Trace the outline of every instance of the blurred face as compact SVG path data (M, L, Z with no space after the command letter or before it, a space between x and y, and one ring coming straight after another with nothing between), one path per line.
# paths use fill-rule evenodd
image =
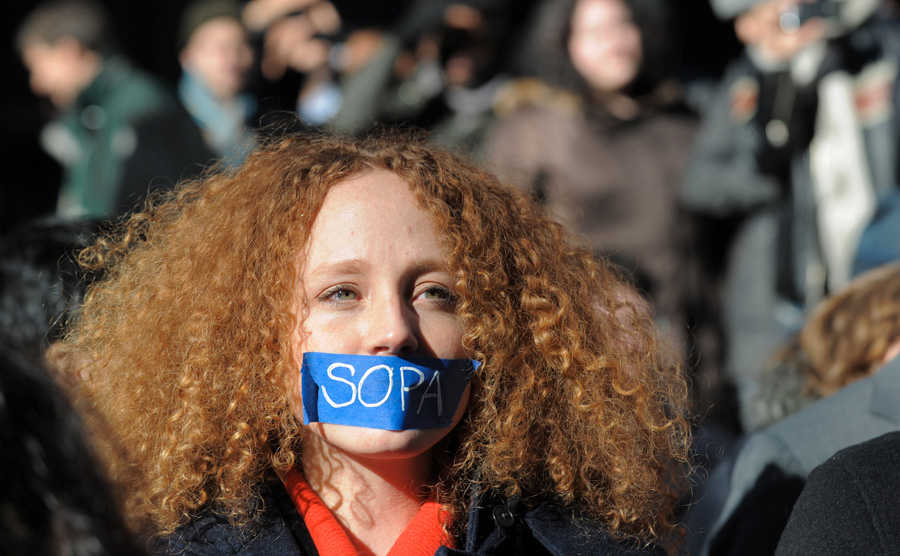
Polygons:
M86 85L84 51L75 41L62 39L55 44L33 42L25 45L23 49L23 62L29 73L29 86L36 95L46 97L57 107L63 108L72 104Z
M314 223L301 265L301 282L298 293L309 308L294 348L294 357L299 370L302 353L310 351L365 355L413 356L452 359L465 358L461 343L463 329L455 313L451 279L434 227L403 180L388 171L374 171L338 184L330 190ZM366 458L407 458L424 454L452 429L435 429L393 431L323 423L311 423L310 429L330 445L344 452ZM301 419L299 371L292 401ZM467 391L453 419L457 424L467 404Z
M225 99L233 97L243 89L247 72L251 66L253 58L244 28L237 20L227 17L218 17L204 23L195 30L181 56L182 67L199 78L217 97Z
M481 12L474 8L461 4L452 4L445 9L443 16L445 28L443 34L441 48L444 52L444 76L446 84L450 87L472 87L481 84L486 77L485 73L489 66L492 55L487 22Z
M594 90L605 92L620 92L633 82L639 72L642 61L642 53L640 32L632 20L631 13L621 0L580 0L572 11L571 32L568 42L569 55L575 68Z
M736 35L743 43L774 60L788 60L811 43L821 40L827 31L824 19L815 17L787 33L781 26L782 16L797 11L797 2L793 0L769 0L756 4L746 12L736 17L734 22ZM785 19L786 24L799 24L799 20Z

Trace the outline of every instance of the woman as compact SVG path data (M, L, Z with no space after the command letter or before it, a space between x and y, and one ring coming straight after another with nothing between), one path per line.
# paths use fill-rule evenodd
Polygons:
M659 323L677 346L687 345L688 285L699 270L690 251L693 225L678 205L679 180L691 147L697 119L678 102L678 89L667 75L674 50L669 36L664 4L656 0L551 0L544 3L535 32L532 73L540 79L541 86L524 80L525 87L513 88L501 105L506 113L488 134L485 149L487 161L503 178L540 198L554 216L575 232L585 236L597 252L606 254L632 274L633 281L653 300ZM714 362L714 354L704 352L702 360Z
M106 280L92 288L67 348L92 361L80 370L93 405L115 435L112 472L130 489L133 515L150 517L152 532L167 538L162 547L175 553L387 554L393 544L395 553L490 554L561 551L607 546L617 554L673 540L673 511L689 440L685 415L686 386L676 367L658 348L650 319L608 267L574 244L524 196L499 186L495 178L462 160L410 138L350 139L289 137L254 151L241 168L182 185L175 194L131 218L119 236L100 241L81 258L90 266L106 269ZM418 419L444 402L437 421L383 424L380 417ZM440 370L438 361L473 361L463 373ZM374 414L390 405L393 415Z
M870 375L900 353L900 264L893 263L872 269L855 278L846 287L827 298L815 309L802 329L790 338L785 346L776 353L767 371L761 375L759 390L749 410L751 418L746 427L752 431L766 428L785 417L822 398L829 396L852 382Z

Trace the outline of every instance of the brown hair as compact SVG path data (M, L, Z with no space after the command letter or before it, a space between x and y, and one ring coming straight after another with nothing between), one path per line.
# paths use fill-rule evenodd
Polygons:
M870 271L853 280L847 287L826 299L814 312L797 337L798 346L802 353L802 370L806 376L809 389L820 396L828 396L853 381L871 374L881 366L890 346L900 339L900 264L891 264Z
M50 0L40 4L20 23L15 39L15 45L20 55L30 43L40 43L55 45L60 39L70 38L75 40L87 49L102 55L107 55L116 50L116 43L109 15L102 4L94 0Z
M100 240L81 257L88 266L106 270L106 278L89 291L80 320L66 342L92 363L82 370L93 406L116 434L120 451L110 456L112 472L127 484L132 510L152 518L158 532L168 533L211 502L238 522L245 520L257 485L274 467L283 469L296 461L304 428L291 411L287 390L296 373L290 351L301 315L291 314L298 280L296 260L329 187L372 169L386 169L405 179L436 225L453 276L466 349L483 364L473 379L471 401L462 422L454 431L458 447L435 488L451 513L464 516L473 479L504 494L557 499L581 514L601 520L612 534L668 543L674 530L674 506L684 479L690 431L686 417L687 386L681 372L658 343L650 317L627 286L585 248L577 245L525 195L499 185L494 177L455 156L410 137L355 139L291 136L260 147L234 172L209 173L205 178L181 184L175 192L125 221L120 234Z

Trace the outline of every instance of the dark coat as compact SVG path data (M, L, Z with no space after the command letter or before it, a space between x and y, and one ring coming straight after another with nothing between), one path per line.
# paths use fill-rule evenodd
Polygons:
M887 434L841 451L810 473L808 482L796 504L778 546L775 556L815 555L820 556L886 555L896 554L900 545L900 438L900 432Z
M469 515L468 534L460 549L440 548L435 556L478 556L514 554L518 556L571 555L612 556L665 556L661 548L642 549L616 540L599 526L576 522L572 515L553 503L543 503L531 509L490 496L482 496L475 501ZM277 481L263 484L261 491L263 510L259 518L246 528L234 527L225 516L209 511L180 528L175 534L163 540L156 552L163 555L208 556L232 555L249 556L318 556L318 552L303 521L283 487Z
M633 276L634 282L652 297L659 318L667 320L680 345L684 331L678 327L684 320L685 278L689 273L686 257L690 228L678 202L681 173L689 155L697 120L690 114L674 110L650 112L631 121L621 121L596 109L570 110L538 105L525 107L502 119L489 133L485 146L490 169L512 185L532 193L544 203L551 214L575 233L584 237L595 251L609 255Z

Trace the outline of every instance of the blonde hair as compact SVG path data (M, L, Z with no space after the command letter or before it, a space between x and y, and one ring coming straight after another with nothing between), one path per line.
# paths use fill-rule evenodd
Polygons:
M686 381L657 338L650 315L608 265L574 242L525 195L497 184L496 178L457 157L410 136L355 139L291 136L258 148L236 171L215 173L187 183L126 221L118 234L101 239L81 256L87 267L105 271L105 279L89 290L79 322L67 339L67 348L90 362L82 370L89 403L115 434L116 449L108 455L113 474L126 484L132 515L150 516L158 533L169 533L209 503L238 522L247 522L259 482L275 468L283 469L295 463L305 429L292 412L287 393L296 373L290 351L301 315L291 312L299 278L296 260L324 198L332 185L372 169L386 169L404 178L433 220L452 272L466 349L483 364L473 379L471 401L461 424L454 431L457 447L433 488L453 514L464 517L474 478L482 485L528 500L553 498L583 515L602 521L612 534L668 544L675 529L674 506L684 484L689 440Z

